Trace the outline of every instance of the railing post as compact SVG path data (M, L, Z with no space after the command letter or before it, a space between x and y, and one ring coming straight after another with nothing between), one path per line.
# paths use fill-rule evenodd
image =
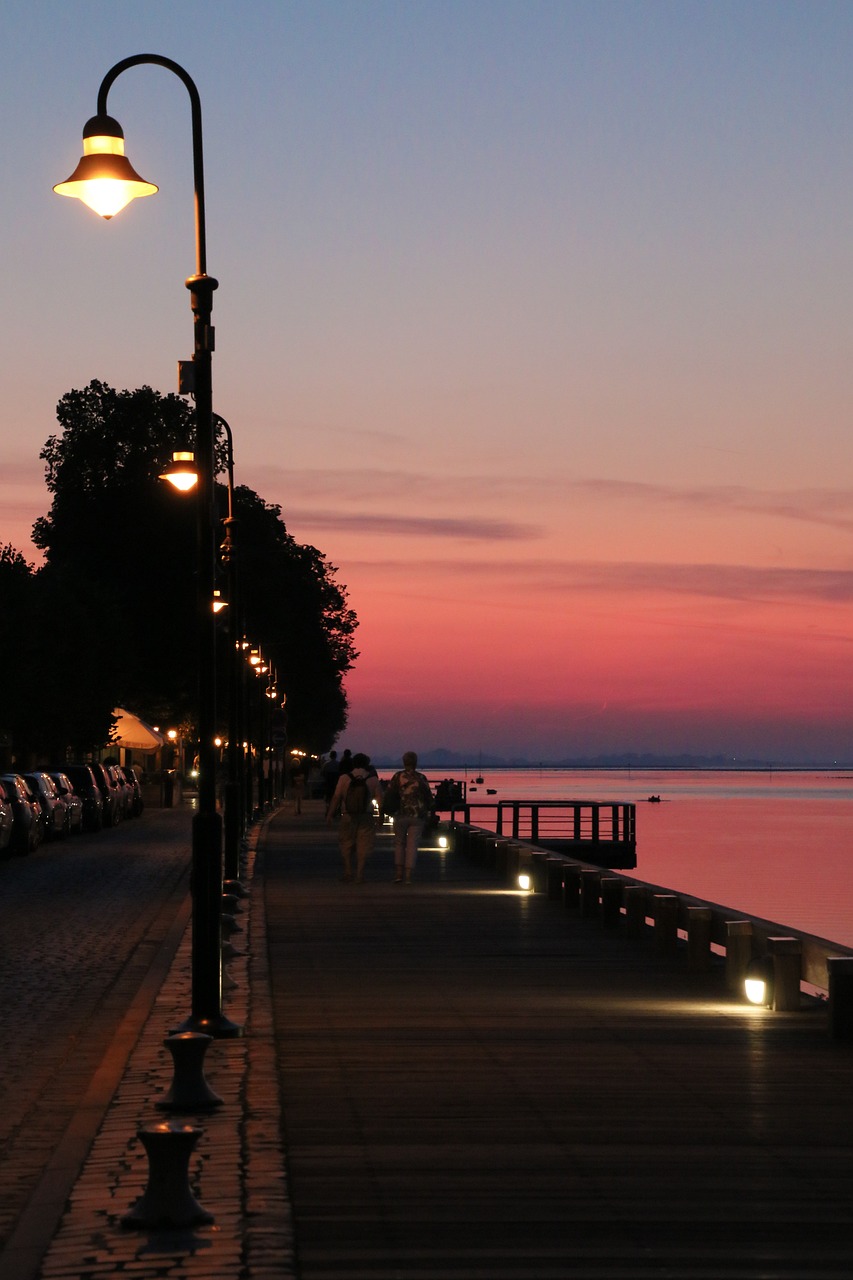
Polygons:
M602 928L614 928L619 925L621 914L622 890L623 883L620 877L612 876L605 876L600 879L601 903L601 912Z
M711 966L711 927L712 913L709 907L687 906L687 931L688 968L695 971L706 971Z
M743 995L743 986L747 968L752 957L752 940L753 926L751 920L734 920L726 922L727 937L726 948L726 965L725 970L726 984L729 989Z
M547 895L550 900L560 900L562 891L564 859L558 856L549 856L546 861L546 873Z
M547 852L543 851L534 851L531 855L531 866L532 886L535 893L547 893L547 871L546 864L549 856Z
M625 916L625 933L627 937L637 940L641 938L645 930L647 897L647 889L641 885L626 885L623 894L626 911Z
M488 859L498 878L504 881L508 880L509 876L508 853L510 842L506 837L495 837L491 843L492 854Z
M773 1009L777 1011L794 1011L799 1009L801 1005L800 983L801 979L801 939L789 936L767 938L768 953L773 961L774 977L774 986Z
M591 917L597 915L599 907L599 895L601 872L597 869L583 867L581 871L581 914L586 917Z
M568 862L564 864L562 875L562 896L563 906L567 909L578 909L580 901L581 869L577 863Z
M670 894L653 894L655 946L657 950L663 952L670 952L675 950L677 941L678 896Z
M831 1038L838 1043L850 1043L853 1039L853 957L829 956L827 960L829 1004L829 1030Z

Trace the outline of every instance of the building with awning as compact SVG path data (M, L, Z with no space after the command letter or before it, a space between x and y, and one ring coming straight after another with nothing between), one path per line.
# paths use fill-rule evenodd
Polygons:
M117 706L112 713L116 722L111 736L110 747L118 749L120 764L139 763L146 772L158 770L161 765L161 751L167 740L165 735L129 710Z

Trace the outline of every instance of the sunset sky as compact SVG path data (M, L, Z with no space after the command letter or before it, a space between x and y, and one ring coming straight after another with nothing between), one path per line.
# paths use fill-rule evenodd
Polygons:
M265 0L5 1L0 58L4 148L0 536L35 561L30 526L50 506L38 453L54 426L57 399L96 377L118 388L176 389L176 360L192 356L192 319L184 280L194 269L190 104L182 83L159 67L132 68L114 83L108 105L124 127L130 161L161 190L107 223L50 189L74 169L103 74L124 56L148 51L176 59L196 80L203 104L209 272L217 277L214 406L234 428L236 478L281 507L290 533L327 553L360 619L358 664L348 681L351 724L341 744L376 754L436 748L546 760L620 751L713 754L786 762L853 760L853 5L843 0Z

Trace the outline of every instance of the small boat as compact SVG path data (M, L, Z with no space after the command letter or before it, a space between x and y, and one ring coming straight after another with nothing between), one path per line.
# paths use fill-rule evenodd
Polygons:
M660 803L661 799L660 795L651 795L647 798L649 803Z
M494 795L498 792L496 788L487 788L486 790L486 794L489 795Z

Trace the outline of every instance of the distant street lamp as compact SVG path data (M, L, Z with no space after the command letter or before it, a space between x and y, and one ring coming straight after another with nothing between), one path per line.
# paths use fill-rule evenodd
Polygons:
M221 994L222 824L216 805L216 717L215 618L211 605L215 583L214 540L214 447L212 401L212 296L219 283L206 272L206 244L201 103L193 78L178 64L160 55L140 54L119 61L105 76L98 91L97 112L83 128L83 157L69 179L53 188L59 194L79 198L107 220L134 198L155 193L158 189L135 172L124 154L124 135L120 124L107 113L107 98L112 84L126 69L143 64L160 65L176 75L188 90L191 105L195 216L196 273L187 279L194 319L194 352L189 369L182 370L195 401L197 492L197 589L199 777L198 804L192 827L192 1013L180 1029L206 1032L219 1037L240 1035L241 1029L223 1015Z
M239 637L240 612L237 531L238 522L234 512L234 465L233 434L229 424L220 414L213 414L215 422L225 430L227 444L227 516L223 522L225 533L220 549L222 561L227 571L229 615L231 624L229 629L228 696L228 736L227 779L224 790L225 830L224 862L226 879L239 879L239 845L243 828L241 799L242 743L240 707L242 652Z

